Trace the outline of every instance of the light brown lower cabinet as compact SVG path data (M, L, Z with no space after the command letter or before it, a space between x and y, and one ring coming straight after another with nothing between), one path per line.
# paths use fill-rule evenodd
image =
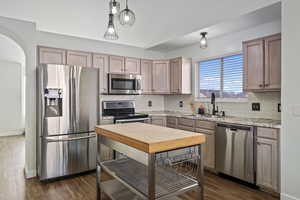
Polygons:
M158 117L154 116L156 117L151 117L151 124L161 126L166 126L166 117Z
M258 128L258 136L261 135L265 137L257 137L257 185L265 189L280 193L279 184L279 179L280 175L279 168L279 159L280 161L279 154L279 141L278 139L274 139L274 134L280 132L276 129L275 129ZM263 133L259 133L263 131L265 132Z
M214 170L215 168L215 135L214 131L211 131L211 133L206 132L197 130L197 132L198 132L205 135L206 137L206 142L203 146L204 156L204 166L209 169Z
M167 123L166 126L170 128L177 128L177 124L178 118L176 117L169 117L168 115L167 119Z

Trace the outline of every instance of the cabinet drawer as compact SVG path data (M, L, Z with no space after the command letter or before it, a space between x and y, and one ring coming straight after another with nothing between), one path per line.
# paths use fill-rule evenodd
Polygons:
M167 124L175 124L176 126L177 122L177 118L175 117L167 117Z
M195 130L195 128L191 126L178 125L178 127L176 128L183 130L190 131L194 132Z
M164 117L152 117L151 119L151 123L154 125L162 126L166 126L166 118Z
M180 118L178 120L178 125L187 126L192 127L190 128L194 128L195 124L195 120L192 119Z
M198 128L196 126L195 130L196 132L204 134L214 135L215 133L215 131L213 130Z
M215 123L213 122L198 120L196 120L196 128L207 129L209 129L214 130L215 128Z
M257 130L257 137L261 137L266 138L277 140L278 138L278 133L279 133L278 129L268 128L258 127Z

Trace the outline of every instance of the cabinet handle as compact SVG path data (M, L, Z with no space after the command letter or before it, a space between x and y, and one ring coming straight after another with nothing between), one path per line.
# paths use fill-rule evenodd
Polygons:
M263 87L263 84L259 84L259 87Z
M266 87L269 87L269 84L265 84Z

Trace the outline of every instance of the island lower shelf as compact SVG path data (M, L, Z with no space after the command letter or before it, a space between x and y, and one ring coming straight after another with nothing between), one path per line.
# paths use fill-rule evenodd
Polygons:
M112 200L127 199L138 200L142 199L153 200L175 200L180 199L176 196L194 189L198 191L196 195L199 200L204 198L203 171L203 153L202 146L205 142L205 136L197 133L161 127L139 123L132 123L130 124L104 125L96 128L98 143L97 166L97 194L98 200L102 199L102 192L106 193ZM105 146L114 151L113 156L107 160L103 160L104 157L101 150ZM101 180L101 174L102 170L115 179L107 182ZM177 153L182 151L182 155ZM171 136L165 137L167 135Z
M147 166L132 159L128 158L123 159L103 162L99 165L101 165L102 169L135 192L141 197L148 200L148 179ZM198 182L193 178L178 172L178 166L174 167L175 168L162 166L160 167L156 167L155 172L155 177L157 177L155 183L155 199L159 199L164 198L171 196L177 195L198 187ZM190 163L190 167L186 162L185 166L189 168L196 164Z

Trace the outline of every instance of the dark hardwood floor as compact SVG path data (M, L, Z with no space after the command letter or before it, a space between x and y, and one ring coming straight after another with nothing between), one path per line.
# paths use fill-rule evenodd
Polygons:
M94 173L66 179L49 183L41 183L35 178L27 180L24 179L24 136L19 136L15 137L0 137L0 200L96 200L96 178ZM236 183L219 177L210 173L206 173L205 180L205 200L274 200L279 199L265 193ZM191 200L195 199L195 192L193 191L180 196L181 200ZM111 179L108 175L104 174L104 179ZM109 200L107 197L105 200Z

